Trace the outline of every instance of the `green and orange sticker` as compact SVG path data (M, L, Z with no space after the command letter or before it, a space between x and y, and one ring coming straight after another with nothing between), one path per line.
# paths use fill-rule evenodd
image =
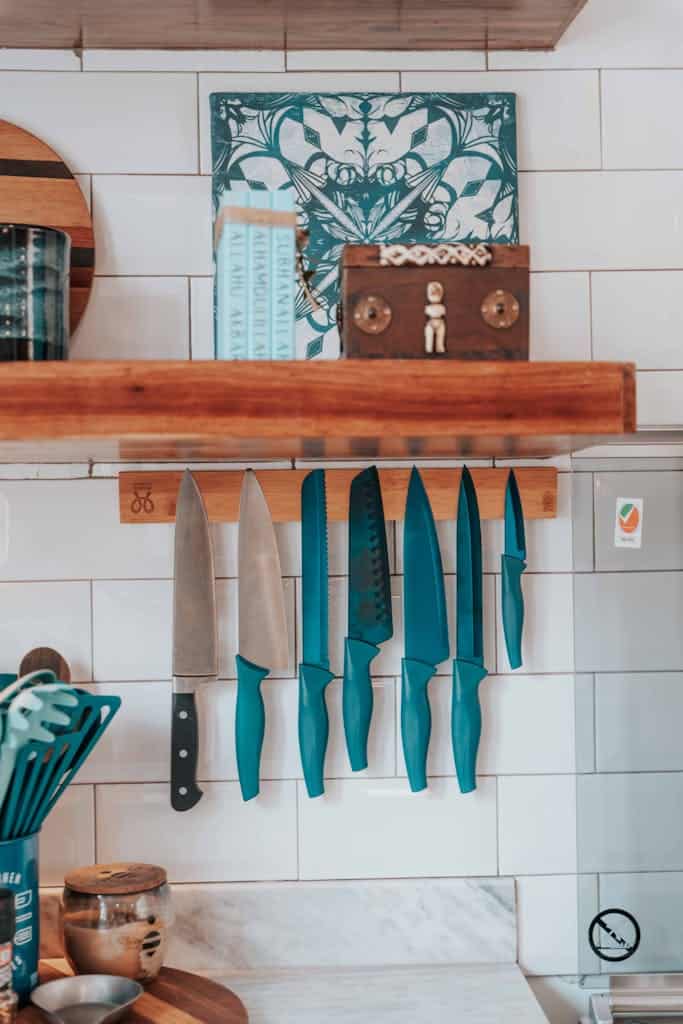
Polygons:
M617 498L616 505L615 536L614 544L618 547L626 547L641 548L642 538L643 500L632 498Z

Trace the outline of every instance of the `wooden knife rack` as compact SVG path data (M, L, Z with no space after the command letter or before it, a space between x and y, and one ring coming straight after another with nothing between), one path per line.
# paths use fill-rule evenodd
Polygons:
M119 474L120 522L125 523L170 523L175 521L176 500L182 472L162 471L124 471ZM236 522L239 518L239 501L243 470L200 470L193 473L202 493L210 522ZM265 493L274 522L295 522L301 519L301 485L309 469L260 469L254 468ZM522 467L515 470L526 520L555 518L557 514L557 469L552 467ZM436 520L455 520L461 471L457 468L439 468L419 467ZM481 519L502 519L504 515L504 496L509 468L472 468L472 474L477 492ZM403 519L410 472L410 468L379 468L386 520ZM356 468L325 470L329 521L348 520L349 491L352 479L360 470Z

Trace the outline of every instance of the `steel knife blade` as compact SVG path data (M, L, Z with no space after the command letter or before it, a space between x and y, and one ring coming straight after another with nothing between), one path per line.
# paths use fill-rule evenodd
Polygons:
M487 674L484 664L483 635L483 593L481 528L477 497L472 477L467 467L463 467L458 498L456 547L457 556L456 597L456 657L453 664L452 715L451 723L453 751L460 791L466 793L476 789L476 762L481 731L481 712L478 687Z
M298 723L300 754L306 787L310 798L324 793L324 763L329 733L329 722L324 691L334 675L329 669L328 642L328 549L325 475L322 469L311 471L305 478L302 488L302 585L303 661L299 667L299 694Z
M241 490L238 550L238 567L239 627L238 631L236 737L238 771L243 798L248 800L258 795L260 759L265 727L265 712L260 683L271 672L285 672L289 664L289 647L283 586L277 542L269 508L261 487L253 471L246 470Z
M520 495L514 471L510 469L505 494L505 546L501 561L502 605L503 627L509 664L512 669L520 668L522 661L522 640L524 617L524 602L521 583L521 577L526 568L526 545L523 512Z
M173 694L171 744L171 802L174 810L187 811L201 799L202 793L196 782L198 751L198 723L195 696L197 687L217 677L218 671L214 564L209 524L201 493L191 472L186 469L181 480L176 509L174 570L173 659Z
M401 729L404 755L411 790L416 791L426 788L426 762L431 729L431 716L427 688L438 664L447 658L449 653L448 624L441 555L432 510L419 472L415 466L411 473L407 499L404 532L404 615L405 655L402 661Z
M393 635L391 588L386 531L379 475L375 466L365 469L354 477L351 486L349 504L349 539L348 632L345 643L343 694L343 717L347 750L352 770L357 771L367 768L367 748L373 708L373 694L370 670L371 662L379 652L379 646Z

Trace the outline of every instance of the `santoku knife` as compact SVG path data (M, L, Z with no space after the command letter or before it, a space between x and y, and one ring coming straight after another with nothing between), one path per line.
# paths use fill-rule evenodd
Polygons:
M411 474L407 500L404 533L404 611L405 655L402 664L401 729L404 755L411 791L426 789L426 762L431 729L431 714L427 690L428 683L435 674L437 665L449 656L448 626L441 555L431 507L418 470L414 467Z
M247 801L259 794L260 760L265 728L265 711L260 683L271 672L285 672L289 664L288 635L279 555L271 515L263 492L254 473L246 470L241 491L238 547L239 599L239 652L236 659L237 667L236 747L238 772L243 799Z
M524 602L521 584L521 577L526 568L526 545L523 513L519 491L514 471L510 469L505 496L505 548L501 558L502 602L502 613L504 633L509 664L512 669L518 669L522 663L522 640L524 616Z
M298 720L300 752L305 781L309 797L316 797L324 792L324 764L329 732L329 722L324 691L334 676L329 667L328 642L328 550L325 476L322 468L311 472L305 477L302 488L302 588L303 660L299 667L299 705Z
M216 629L214 562L208 520L200 491L191 473L186 470L182 478L177 501L175 535L173 649L173 683L171 749L171 804L176 811L187 811L201 799L202 793L196 782L198 751L198 727L195 694L199 686L216 678L218 671Z
M479 685L487 674L484 664L483 637L483 597L481 531L476 493L470 472L465 466L462 471L457 511L456 622L457 639L456 656L453 666L452 715L452 740L457 776L461 792L468 793L476 788L476 762L481 730L481 711L479 697Z
M391 593L385 520L378 472L373 465L355 476L351 484L349 516L348 634L345 643L343 694L343 718L347 749L352 771L364 770L368 766L367 750L373 707L373 695L370 666L380 649L379 645L393 635Z

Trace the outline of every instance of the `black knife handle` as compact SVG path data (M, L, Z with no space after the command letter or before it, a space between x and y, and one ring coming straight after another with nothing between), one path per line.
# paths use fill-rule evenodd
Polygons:
M202 792L197 785L196 780L198 753L198 724L195 694L191 692L181 693L173 693L172 704L171 755L171 804L175 811L187 811L197 804L202 796Z

